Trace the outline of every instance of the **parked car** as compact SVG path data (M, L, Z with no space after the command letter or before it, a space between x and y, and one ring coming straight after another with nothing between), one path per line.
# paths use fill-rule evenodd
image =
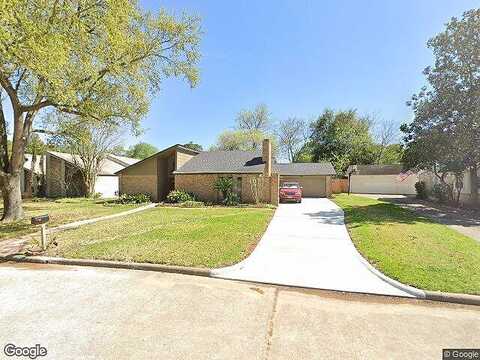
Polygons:
M284 182L281 186L279 190L279 196L280 202L290 201L294 201L298 203L301 203L302 199L302 188L298 182Z

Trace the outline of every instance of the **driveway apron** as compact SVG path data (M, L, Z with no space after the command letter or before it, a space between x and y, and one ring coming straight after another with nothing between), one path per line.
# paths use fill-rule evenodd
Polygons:
M331 201L325 198L304 198L301 204L280 204L267 230L254 251L247 259L233 266L217 269L212 272L215 277L284 285L354 292L412 297L409 293L403 291L391 285L375 274L357 251L350 238L345 225L343 211Z

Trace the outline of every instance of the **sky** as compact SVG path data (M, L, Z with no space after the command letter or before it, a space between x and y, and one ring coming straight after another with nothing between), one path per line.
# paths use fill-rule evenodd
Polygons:
M411 120L412 114L405 102L426 83L421 71L433 61L432 53L426 46L427 40L444 29L444 24L453 16L460 16L464 11L478 6L480 2L471 0L353 0L229 1L199 0L152 1L142 0L141 6L154 12L161 7L179 14L183 11L199 15L202 19L203 38L201 43L200 84L192 89L181 79L169 79L164 82L162 90L153 99L150 111L143 123L145 131L141 137L129 139L128 143L146 141L162 149L174 143L196 142L206 147L214 143L219 133L234 126L236 114L241 110L252 108L259 103L266 103L275 121L294 116L308 120L320 114L325 108L342 109L355 108L359 113L374 115L379 119L400 124Z

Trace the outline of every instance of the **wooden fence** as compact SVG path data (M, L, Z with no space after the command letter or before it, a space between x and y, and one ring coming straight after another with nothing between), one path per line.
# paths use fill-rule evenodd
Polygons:
M332 193L343 193L348 192L348 179L332 179L331 181Z

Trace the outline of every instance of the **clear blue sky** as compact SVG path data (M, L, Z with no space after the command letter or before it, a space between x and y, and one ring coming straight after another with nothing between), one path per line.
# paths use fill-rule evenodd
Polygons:
M201 81L198 87L193 89L179 79L165 81L161 92L153 100L150 112L144 122L145 134L137 139L131 139L127 142L147 141L161 148L191 140L206 146L214 143L218 133L233 126L236 113L243 108L250 108L261 102L267 104L275 119L297 116L307 119L319 114L324 108L355 108L362 113L374 113L381 118L399 123L410 120L412 115L405 103L425 82L421 70L432 62L431 52L426 47L427 40L444 28L444 24L453 16L460 16L463 11L479 6L476 0L387 0L257 1L172 0L162 2L142 0L142 7L154 10L161 6L178 14L183 10L201 15L204 33L201 49Z

